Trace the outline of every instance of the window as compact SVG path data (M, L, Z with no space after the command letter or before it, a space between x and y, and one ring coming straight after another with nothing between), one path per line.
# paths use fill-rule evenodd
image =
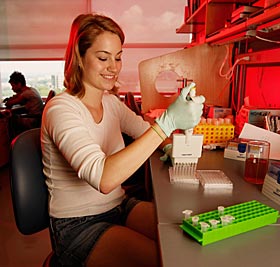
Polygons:
M13 93L8 82L10 74L16 70L21 72L26 76L27 84L38 89L42 96L46 95L49 89L54 89L58 92L63 90L63 58L71 23L76 15L90 10L110 16L118 22L125 32L126 37L123 56L123 67L120 77L120 93L131 91L136 93L140 91L138 77L138 64L143 60L173 52L184 47L189 40L189 36L184 34L176 34L176 28L183 23L185 1L181 0L165 1L150 1L124 0L120 1L88 0L81 1L71 0L59 1L51 0L46 2L42 0L35 1L4 0L3 8L0 8L0 21L7 29L4 34L0 33L0 73L1 77L0 90L0 97L6 97ZM55 27L56 19L63 23L63 27ZM17 25L25 25L18 31ZM48 21L49 13L53 15ZM63 17L60 14L63 6ZM70 12L65 13L68 6ZM45 24L53 26L47 28ZM32 9L28 8L32 4ZM34 15L39 13L39 17ZM36 13L33 8L37 9Z
M10 86L8 82L10 74L16 70L22 72L26 78L27 84L38 89L44 97L50 88L54 88L57 90L62 90L63 74L63 58L69 34L69 30L74 17L81 13L90 11L90 0L66 0L62 1L50 0L39 0L35 1L31 0L1 0L0 11L0 23L1 27L0 36L0 75L1 79L0 88L0 97L2 98L13 94Z
M42 97L47 96L50 89L54 89L57 93L63 91L63 77L64 61L6 61L0 62L1 81L0 88L2 93L1 97L4 98L10 96L14 94L9 83L9 77L14 71L18 71L22 73L25 77L27 85L36 88L40 93Z
M154 1L125 0L119 1L114 1L92 0L92 10L109 16L119 23L125 33L126 38L124 47L123 60L123 67L120 76L121 87L120 88L120 93L131 91L135 93L140 93L138 77L138 64L143 60L173 52L184 47L190 40L190 36L185 34L181 35L176 33L176 29L183 23L184 15L184 9L185 1L181 0L165 1L158 0Z

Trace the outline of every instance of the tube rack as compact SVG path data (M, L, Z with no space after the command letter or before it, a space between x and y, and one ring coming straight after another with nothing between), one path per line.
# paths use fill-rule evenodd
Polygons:
M218 210L219 209L194 216L199 217L199 221L197 224L193 224L192 218L193 216L187 219L183 219L183 223L184 224L180 225L181 229L190 235L195 239L202 245L206 245L223 239L243 233L252 230L277 222L277 218L279 217L279 211L274 209L259 202L255 200L246 202L224 208L224 215L228 215L233 216L234 220L227 225L222 225L220 217L221 215ZM207 223L212 220L218 220L219 222L215 228L210 226L207 230L202 231L200 222L205 222Z
M195 127L194 128L193 133L196 134L200 134L204 135L203 144L203 145L219 143L222 143L232 139L234 136L234 125L230 124L219 125L205 124L199 124Z

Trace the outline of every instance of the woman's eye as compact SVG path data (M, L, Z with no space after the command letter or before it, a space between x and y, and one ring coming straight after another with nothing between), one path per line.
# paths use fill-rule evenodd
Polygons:
M108 60L108 58L106 58L98 57L99 60L104 62ZM119 61L117 62L121 61L121 58L115 58L115 61Z

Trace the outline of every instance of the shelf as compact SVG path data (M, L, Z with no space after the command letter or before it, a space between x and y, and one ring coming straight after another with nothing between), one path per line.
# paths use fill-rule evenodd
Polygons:
M222 44L228 42L228 40L232 39L234 41L238 37L242 37L246 38L251 36L247 36L248 30L257 30L257 28L263 24L267 23L271 21L276 20L279 18L280 14L280 6L273 8L267 10L263 13L259 15L249 19L241 23L231 27L222 30L218 33L210 37L206 38L205 42L212 44Z
M278 20L280 16L280 1L273 2L269 8L265 3L260 4L262 1L242 0L231 1L217 0L205 0L186 20L175 32L179 34L184 33L192 33L194 42L199 44L203 43L216 44L221 44L232 43L252 37L250 30L260 30L265 27L265 24L269 23L273 25L274 21ZM238 24L231 24L230 22L232 18L232 12L242 5L252 5L254 4L261 9L239 20Z
M280 59L280 48L276 48L278 49L271 49L271 50L255 52L251 53L247 53L241 54L236 57L236 59L240 59L247 56L248 58L249 56L249 60L245 61L245 60L240 61L239 65L240 64L247 65L265 65L263 64L270 65L279 65Z
M232 10L231 6L236 3L243 4L252 3L252 0L233 0L229 1L221 0L205 0L186 20L180 27L176 29L176 33L197 33L201 31L210 26L216 24L219 19L221 25L224 26L225 16L230 15ZM208 34L207 29L205 34ZM209 23L206 22L209 21ZM218 26L213 26L216 27Z
M196 33L202 31L205 27L206 6L206 0L205 2L201 4L199 8L188 18L187 19L177 30L176 28L176 33Z
M231 16L232 11L234 7L233 2L235 1L225 2L220 2L212 1L208 0L201 3L201 4L185 21L176 31L176 33L190 33L195 34L196 42L203 43L205 42L205 37L211 34L216 32L224 27L226 22Z
M212 3L225 3L225 2L233 4L235 3L242 4L252 4L252 2L259 2L256 0L255 1L249 0L209 0L207 1L211 4Z

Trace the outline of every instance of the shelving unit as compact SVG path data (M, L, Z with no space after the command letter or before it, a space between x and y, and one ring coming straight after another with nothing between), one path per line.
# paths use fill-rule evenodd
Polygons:
M222 44L227 42L245 39L247 38L254 37L254 30L258 31L263 29L267 23L275 24L279 24L280 6L272 8L254 17L249 18L241 23L225 29L223 29L218 33L216 35L212 36L206 38L206 42L212 44Z
M277 95L278 91L280 64L280 0L188 0L188 7L185 7L185 22L175 31L179 34L192 34L192 42L185 45L189 48L203 44L208 44L211 46L219 46L230 45L230 53L229 57L233 62L246 56L249 60L240 60L235 68L234 78L231 82L230 88L233 92L230 105L233 109L234 113L239 111L244 102L244 96L254 99L251 104L278 108L280 103L273 95ZM257 75L261 71L262 75L260 79L261 83L256 80ZM255 7L249 11L250 7Z
M269 1L273 4L268 5L264 4L267 1L238 0L234 1L210 0L199 1L195 0L190 0L189 3L190 3L189 7L193 6L193 2L200 2L200 5L194 10L188 11L189 15L183 24L175 32L179 34L186 33L192 33L194 37L192 46L193 45L204 43L215 44L224 44L254 37L252 30L262 30L266 24L276 25L280 25L279 21L280 13L280 1ZM231 24L231 19L232 13L242 5L247 6L259 6L258 10L250 14L246 17Z

